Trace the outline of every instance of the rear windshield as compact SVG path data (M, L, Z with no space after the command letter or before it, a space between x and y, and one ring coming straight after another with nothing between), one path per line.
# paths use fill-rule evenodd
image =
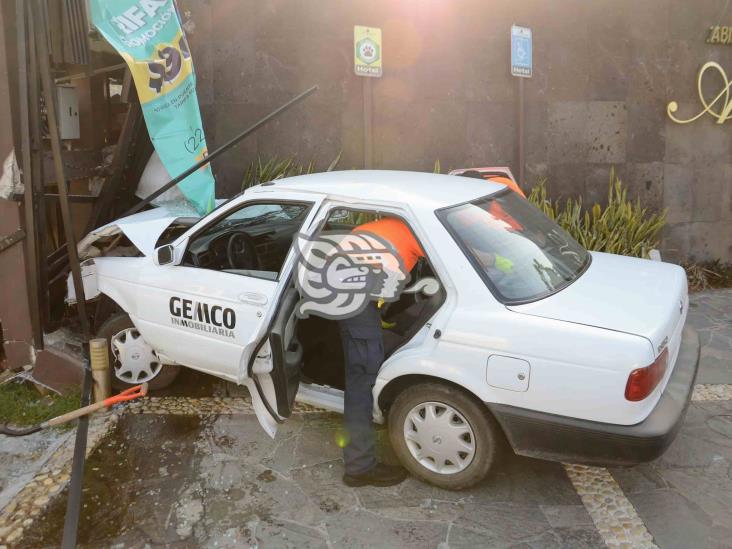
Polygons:
M438 214L479 273L503 302L526 302L543 298L567 286L582 274L591 259L589 253L558 225L549 219L529 202L512 191L504 192L469 203L441 210Z

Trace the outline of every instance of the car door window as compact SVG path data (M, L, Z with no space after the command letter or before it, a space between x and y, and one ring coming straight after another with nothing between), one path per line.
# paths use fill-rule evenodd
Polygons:
M184 265L271 280L277 280L293 240L293 236L300 228L312 204L297 202L259 202L247 204L210 224L197 233L191 238L183 260Z

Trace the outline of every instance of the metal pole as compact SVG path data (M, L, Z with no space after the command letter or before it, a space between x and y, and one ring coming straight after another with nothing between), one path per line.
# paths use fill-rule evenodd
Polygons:
M372 127L372 110L373 104L372 81L372 77L361 77L363 82L363 128L364 150L364 169L371 169L373 165L373 150Z
M21 127L22 167L22 180L24 184L24 209L26 241L28 294L34 346L37 349L43 349L43 336L40 319L38 270L38 249L36 239L36 221L34 209L34 199L32 171L28 92L27 54L25 4L25 0L16 0L16 22L18 53L19 93Z
M122 217L130 215L140 211L143 207L194 172L220 155L272 119L317 90L317 85L310 88L292 99L251 126L211 153L206 157L167 183L126 212Z
M519 76L518 81L519 94L518 117L518 182L519 186L525 186L525 111L524 86L525 78Z
M114 65L80 73L61 77L55 79L56 84L74 81L75 80L82 79L119 70L127 68L127 63L120 63Z
M88 358L88 342L90 338L90 331L86 308L86 302L67 192L56 113L56 107L54 99L55 87L51 75L46 29L46 22L43 18L42 0L37 0L32 3L33 17L38 26L35 26L36 49L46 109L52 151L59 192L59 200L67 246L66 245L77 301L77 309L83 337L85 344L84 351ZM80 418L77 428L71 478L69 488L63 536L62 547L69 549L76 546L78 522L81 503L83 473L88 430L88 417ZM81 406L89 405L89 395L91 387L91 374L87 359L85 362L85 371Z
M39 276L39 299L41 326L46 328L50 319L50 309L48 287L48 266L46 237L47 225L45 195L45 187L43 173L43 141L41 135L40 88L36 48L33 40L29 40L28 47L30 54L28 72L30 76L29 85L30 119L32 179L35 200L34 207L37 232L36 236ZM34 20L29 9L26 9L27 36L34 37Z

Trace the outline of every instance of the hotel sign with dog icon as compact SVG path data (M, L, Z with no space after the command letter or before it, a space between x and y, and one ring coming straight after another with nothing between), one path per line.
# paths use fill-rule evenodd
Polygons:
M354 26L354 68L355 74L359 76L378 77L382 77L382 36L381 29L377 28L361 26Z

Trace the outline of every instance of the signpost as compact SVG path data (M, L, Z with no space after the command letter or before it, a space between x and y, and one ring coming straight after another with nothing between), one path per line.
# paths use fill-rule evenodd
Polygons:
M373 161L372 120L373 100L371 78L378 78L382 76L382 34L380 28L360 26L354 26L354 71L357 76L366 77L362 79L363 99L364 143L364 168L371 168Z
M532 33L530 28L513 25L511 28L511 74L517 77L530 78L532 75Z
M525 137L524 79L531 78L533 73L532 44L532 32L530 28L513 25L511 29L511 75L518 78L518 164L519 184L524 184L525 180Z
M376 28L361 26L354 26L354 68L355 74L359 76L376 77L382 77L382 34L380 28Z

